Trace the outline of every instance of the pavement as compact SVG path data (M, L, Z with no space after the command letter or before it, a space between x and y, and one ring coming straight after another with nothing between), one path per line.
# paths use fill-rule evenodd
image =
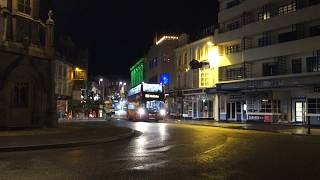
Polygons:
M288 179L292 180L311 179L320 179L320 156L319 152L320 146L320 140L318 136L296 136L278 133L272 133L260 131L233 129L170 123L140 122L133 122L122 120L112 120L107 123L120 127L126 127L143 133L130 139L94 145L72 148L52 149L37 151L4 152L0 153L0 180L36 180L40 179L51 180L59 179L76 180L150 180L200 180L204 179L249 180L253 179L268 180Z
M251 130L262 131L279 133L295 135L315 135L319 136L320 134L320 127L311 127L311 134L308 134L308 129L307 127L303 125L283 124L276 124L254 123L250 123L228 122L219 122L211 120L188 120L170 119L166 119L168 120L159 121L165 123L185 124L194 125L207 126L224 128L237 129Z
M27 130L5 131L0 131L0 152L23 151L35 150L48 149L65 148L97 144L110 142L120 140L126 139L133 136L137 133L135 131L129 128L125 127L119 127L113 126L106 121L102 120L97 120L91 121L85 120L81 121L60 121L59 128L31 129Z

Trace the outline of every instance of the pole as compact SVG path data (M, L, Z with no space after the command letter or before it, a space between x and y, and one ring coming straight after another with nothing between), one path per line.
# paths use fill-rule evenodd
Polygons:
M310 116L308 116L307 120L308 118L308 135L311 135L311 127Z

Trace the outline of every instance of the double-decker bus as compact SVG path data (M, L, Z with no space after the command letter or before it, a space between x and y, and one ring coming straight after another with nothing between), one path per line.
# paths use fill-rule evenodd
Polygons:
M162 119L166 117L167 112L165 108L164 101L164 90L162 84L155 84L141 83L135 87L131 88L128 93L128 102L127 115L129 120L138 121L145 121L152 120L157 121Z

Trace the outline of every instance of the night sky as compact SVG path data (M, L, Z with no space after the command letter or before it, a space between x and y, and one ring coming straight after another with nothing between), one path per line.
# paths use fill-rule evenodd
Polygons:
M132 0L42 0L41 5L41 14L44 20L49 9L54 9L54 18L56 22L56 36L66 35L71 37L78 47L89 48L89 73L92 75L117 75L124 78L129 78L129 69L139 58L144 56L152 44L156 33L161 34L166 34L195 33L208 26L216 24L217 18L217 0L184 1L164 0L160 1L150 0L140 0L136 1Z

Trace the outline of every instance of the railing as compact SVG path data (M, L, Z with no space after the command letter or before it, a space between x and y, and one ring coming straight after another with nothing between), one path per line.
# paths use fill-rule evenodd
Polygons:
M221 27L220 26L219 32L222 33L235 30L240 28L246 25L261 21L263 21L263 19L260 19L259 18L259 14L258 10L256 11L248 12L244 12L239 18L238 20L233 22L233 23L227 23ZM302 9L306 8L320 4L320 0L308 0L310 1L302 0L296 0L298 1L296 5L297 6L295 11L289 12L292 13L298 11ZM269 4L270 11L268 11L270 14L270 18L285 15L278 12L279 7L273 4ZM239 24L239 26L230 26L227 24L233 24L236 22L240 23ZM262 13L262 15L261 17L263 18L263 13L261 11L260 15Z
M3 42L10 42L21 43L25 46L28 46L40 48L44 48L45 44L45 38L46 26L42 21L33 19L32 17L26 14L20 13L18 12L14 14L11 12L6 8L1 8L0 11L0 43Z

